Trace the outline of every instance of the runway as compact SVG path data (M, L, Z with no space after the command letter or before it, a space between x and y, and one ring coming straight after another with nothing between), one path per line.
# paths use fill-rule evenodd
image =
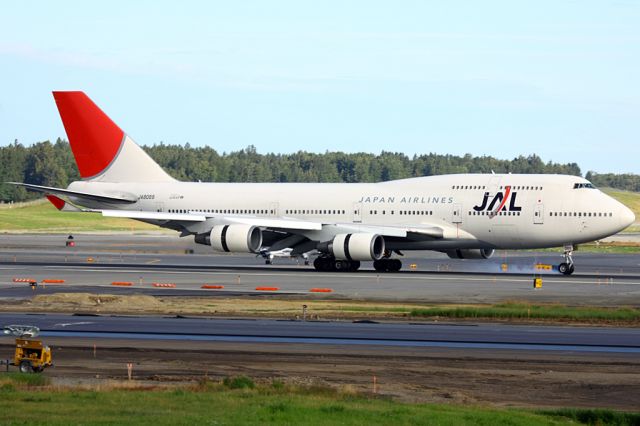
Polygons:
M640 330L627 328L573 327L429 322L397 323L294 321L176 317L10 314L0 314L0 324L21 323L41 326L44 341L53 348L55 368L44 372L58 383L99 383L104 379L126 379L126 365L134 364L134 378L151 384L196 381L203 377L220 378L241 374L269 382L275 378L292 384L344 386L367 392L374 375L384 395L408 401L514 405L607 407L634 410L640 402ZM287 259L278 259L276 265L266 267L261 259L248 255L227 256L212 253L209 247L193 245L192 241L165 235L75 235L76 248L64 248L65 235L3 235L0 250L0 300L9 305L13 299L57 292L140 293L164 296L259 297L364 299L434 303L488 303L512 300L610 306L640 305L640 267L637 255L576 254L577 274L570 277L532 267L537 263L557 264L562 257L552 252L505 252L488 261L460 261L432 252L410 253L402 262L416 267L400 273L380 274L366 268L356 273L321 273ZM0 336L0 353L11 355L13 339ZM24 283L13 283L15 277L32 278L40 283L35 291ZM544 278L543 289L532 289L534 272ZM41 285L45 278L66 280L64 284ZM202 290L202 284L225 285L223 290ZM313 287L332 288L333 293L309 293ZM112 287L112 281L131 281L132 287ZM277 292L257 292L257 286L279 287ZM176 284L176 288L153 288L153 282Z
M25 314L0 314L0 324L26 324L38 326L43 337L68 337L130 339L219 341L243 343L285 343L327 345L367 345L456 348L469 349L540 350L579 352L595 352L640 354L640 329L626 328L608 329L604 328L541 326L515 326L494 324L401 323L256 320L242 320L203 318L184 318L113 316L81 316L54 314L41 315Z
M638 255L578 253L574 256L577 272L571 276L563 276L552 270L536 269L535 264L554 265L561 259L558 253L544 252L503 252L488 260L453 260L440 253L426 252L409 253L403 260L406 270L399 273L376 274L367 263L358 273L318 273L311 267L297 264L291 259L276 259L276 265L266 266L261 259L251 255L222 255L211 252L209 247L196 245L190 240L164 235L75 235L76 248L64 248L65 235L8 235L4 240L0 252L0 297L26 297L33 292L24 285L13 284L13 278L31 278L39 282L45 279L63 279L65 284L36 289L37 294L59 291L137 292L158 295L255 295L259 286L278 287L278 294L309 297L311 288L329 288L333 290L327 297L401 301L421 301L451 303L492 303L508 300L519 300L612 306L640 304L640 260ZM535 274L543 277L543 288L534 290L531 283ZM131 282L133 286L127 289L116 288L110 284L115 281ZM225 289L202 291L203 284L222 285ZM153 288L152 283L175 283L175 288Z

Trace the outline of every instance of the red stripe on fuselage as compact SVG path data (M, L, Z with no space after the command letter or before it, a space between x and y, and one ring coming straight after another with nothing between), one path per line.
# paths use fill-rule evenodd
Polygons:
M82 92L76 91L68 92L53 92L54 97L64 126L81 176L86 179L102 172L112 161L118 152L124 136L124 132L98 107Z
M503 199L501 203L497 209L495 210L494 215L497 215L503 208L510 194L511 187L509 186L505 186L505 194Z

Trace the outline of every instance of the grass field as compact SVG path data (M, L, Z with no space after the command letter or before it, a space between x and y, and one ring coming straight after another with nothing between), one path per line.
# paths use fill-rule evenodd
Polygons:
M292 319L301 316L301 305L307 305L307 313L310 319L398 319L427 318L486 319L493 320L500 319L522 321L532 320L549 322L591 324L622 324L630 326L640 324L640 308L628 307L604 308L585 306L569 306L558 304L535 304L519 301L514 301L490 305L470 304L452 305L321 299L283 299L247 297L243 298L161 297L146 295L119 295L79 293L57 293L49 295L38 295L31 299L0 304L0 311L21 312L72 312L120 314L199 315L231 317L235 316Z
M473 319L477 318L494 319L530 319L563 320L575 322L636 322L640 321L640 309L630 307L625 308L572 307L556 304L546 304L548 305L521 303L503 303L487 306L469 306L447 307L417 308L410 312L410 316L425 317L439 317Z
M72 388L57 388L45 383L26 383L15 374L0 374L0 423L5 424L38 424L57 425L80 424L115 424L164 425L174 424L223 425L294 424L317 425L534 425L614 424L619 425L631 425L640 423L640 415L606 410L579 410L569 409L545 411L468 406L400 403L387 398L350 392L348 388L308 387L290 386L278 381L256 384L248 377L229 378L222 382L206 380L190 386L176 386L168 388L147 388L132 382L112 382L101 386Z
M597 243L599 244L593 243L583 244L579 245L576 251L588 253L590 252L597 253L606 253L629 254L635 254L640 253L640 243L636 243L624 241L615 241L617 242ZM627 228L626 232L640 232L640 227L636 230L632 227ZM555 248L553 249L535 250L538 251L542 251L546 250L553 251L561 251Z
M27 203L20 203L12 205L6 204L0 206L0 232L51 232L104 231L141 231L158 230L158 227L133 220L116 218L105 218L96 213L78 213L60 212L50 203L46 200L38 200Z
M20 203L13 205L5 204L0 206L0 232L51 232L133 231L142 231L159 230L158 227L127 219L105 218L98 214L80 213L66 213L60 212L44 199L26 203ZM640 221L640 193L608 189L603 190L632 209ZM634 224L622 232L640 232L640 225ZM613 251L622 249L614 248Z

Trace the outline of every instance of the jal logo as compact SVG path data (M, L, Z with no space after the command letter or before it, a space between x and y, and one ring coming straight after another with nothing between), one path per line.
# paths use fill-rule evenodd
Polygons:
M522 207L516 205L517 192L511 192L511 186L505 186L505 191L496 193L491 199L489 192L485 192L483 199L481 204L473 207L474 211L490 211L492 216L495 216L503 210L517 212L522 210ZM509 204L508 209L504 207L509 199Z

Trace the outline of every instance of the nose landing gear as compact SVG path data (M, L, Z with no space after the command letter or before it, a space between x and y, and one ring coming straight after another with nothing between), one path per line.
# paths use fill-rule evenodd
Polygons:
M564 248L564 254L563 254L565 261L558 265L558 271L565 275L570 275L575 271L574 263L572 257L573 249L573 245L565 245Z

